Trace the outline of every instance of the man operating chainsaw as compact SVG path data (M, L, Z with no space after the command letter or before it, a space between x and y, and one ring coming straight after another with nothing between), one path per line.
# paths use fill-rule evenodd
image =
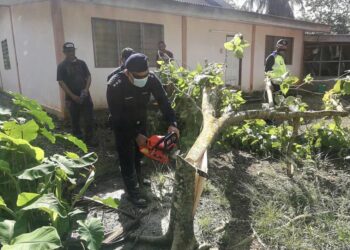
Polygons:
M143 54L137 53L130 56L125 63L125 70L113 76L108 83L107 92L107 100L112 119L112 123L116 141L116 147L119 157L121 172L127 193L131 202L138 207L143 207L147 206L147 201L141 196L137 176L141 167L140 162L142 156L138 148L147 145L147 139L146 135L147 127L147 105L150 99L151 93L158 103L164 118L168 124L168 132L174 132L179 136L174 110L172 108L164 90L159 80L148 68L148 58Z

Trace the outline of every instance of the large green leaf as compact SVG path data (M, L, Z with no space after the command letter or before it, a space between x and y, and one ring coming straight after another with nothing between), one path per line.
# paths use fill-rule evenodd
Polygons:
M40 129L40 133L45 137L52 143L55 143L56 139L55 135L53 134L44 127Z
M45 111L41 110L30 110L29 113L30 114L34 117L35 117L38 122L43 125L47 125L50 130L51 128L51 130L55 128L55 126L52 119Z
M19 207L21 207L29 204L34 200L40 196L40 195L36 193L32 193L24 192L22 193L20 193L17 198L17 203L15 204Z
M50 214L52 213L56 213L62 217L66 217L67 214L65 208L55 196L51 193L47 194L45 194L40 197L34 201L30 203L30 204L23 207L20 209L25 211L28 210L39 209L44 211Z
M3 198L0 196L0 207L3 206L3 207L7 207L7 206Z
M7 161L1 160L0 161L0 172L10 173L11 172L9 163Z
M72 143L79 148L85 153L89 152L88 151L86 144L81 140L70 134L56 134L56 137L58 137L68 141Z
M289 84L285 83L282 83L280 86L280 88L283 94L286 95L288 93L289 89Z
M5 211L9 214L14 218L16 218L16 215L14 211L13 211L9 208L7 206L3 198L0 196L0 209L1 209Z
M103 204L112 208L117 208L119 205L119 200L115 198L110 197L106 198L103 198L105 199L95 196L93 196L92 199L98 202L103 203Z
M23 139L17 139L0 132L0 141L6 141L12 143L12 145L16 146L17 149L21 152L22 152L26 153L37 161L41 161L44 157L44 152L41 148L32 146L29 142Z
M56 165L52 162L47 162L34 167L29 169L26 169L19 174L18 177L19 179L32 180L38 179L43 177L49 175L55 171Z
M0 222L0 242L2 245L9 244L10 244L12 237L13 239L14 233L14 226L16 222L17 221L11 220L4 220Z
M29 142L37 138L39 127L35 121L31 120L23 124L18 124L18 123L14 121L10 121L6 122L3 124L3 128L6 134L14 138L19 139L23 139L29 141Z
M77 194L73 202L72 203L72 208L73 208L75 204L85 193L88 188L95 179L95 171L91 171L89 176L81 190L79 191L78 196Z
M80 221L77 221L79 225L78 232L80 236L80 238L86 242L86 245L89 250L99 250L102 242L103 241L103 237L104 235L102 222L97 218L91 218L89 219L84 221L78 220Z
M41 105L36 101L28 98L16 93L11 93L14 98L13 101L15 104L23 108L28 113L34 117L37 121L39 123L43 125L47 125L50 129L54 129L55 127L51 117L43 110Z
M2 249L5 250L44 250L57 249L61 247L61 242L58 234L55 228L50 226L46 226L37 229L33 232L20 235L14 238L9 245L4 245Z
M337 80L336 83L333 88L334 93L340 93L342 88L342 81L341 80Z
M83 168L93 165L98 159L96 154L94 153L89 153L80 158L76 159L71 159L65 156L59 155L57 154L49 159L57 163L57 166L64 170L68 175L72 175L74 173L73 171L74 169Z

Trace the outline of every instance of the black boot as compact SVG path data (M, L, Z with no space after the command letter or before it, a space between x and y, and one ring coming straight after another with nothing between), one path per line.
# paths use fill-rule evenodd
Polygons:
M142 208L147 207L147 201L141 195L141 193L138 185L138 181L136 176L135 174L132 178L124 177L124 179L123 177L126 188L126 190L128 194L128 199L137 207L138 207Z

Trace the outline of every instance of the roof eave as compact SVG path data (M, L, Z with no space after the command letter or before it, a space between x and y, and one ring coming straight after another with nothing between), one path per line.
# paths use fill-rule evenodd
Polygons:
M280 17L268 15L259 14L251 12L241 11L232 9L211 7L194 5L166 0L149 0L145 1L135 0L122 1L108 0L67 0L65 1L90 3L108 5L117 7L153 11L157 11L170 14L193 17L208 19L228 21L248 23L260 25L269 25L277 27L284 27L302 30L304 31L323 32L330 32L330 26L326 25Z
M146 0L148 1L132 0L125 1L119 0L64 0L64 1L89 3L106 5L123 8L127 8L151 11L156 11L171 14L192 17L207 19L227 21L247 23L259 25L268 25L272 26L296 29L313 32L330 32L330 26L326 25L280 17L249 12L231 9L194 5L186 3L174 2L170 0ZM25 3L41 1L44 0L10 0L16 3ZM3 2L9 2L9 0L0 0L0 4Z

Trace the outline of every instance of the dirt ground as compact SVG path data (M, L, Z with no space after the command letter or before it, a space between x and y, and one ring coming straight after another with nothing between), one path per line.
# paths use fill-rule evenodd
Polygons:
M247 193L247 184L254 186L259 189L258 180L272 181L274 177L271 173L279 174L282 181L285 181L283 163L277 159L268 158L264 159L236 149L226 152L210 151L209 156L209 178L206 184L195 218L195 235L200 243L207 243L211 245L211 249L234 250L244 250L265 249L264 245L259 238L251 236L257 234L253 230L252 200ZM151 185L142 188L150 201L147 209L141 210L137 209L127 200L123 190L123 185L117 163L117 156L114 148L113 133L106 127L107 111L96 111L96 134L100 145L89 150L98 153L99 160L95 166L99 175L95 182L89 189L86 195L90 197L97 196L103 198L111 197L120 199L120 209L138 216L143 215L140 225L133 232L139 235L148 235L157 236L166 232L169 217L174 171L174 166L163 166L155 164L151 161L145 160L143 172L146 178L151 181ZM89 216L101 218L105 227L105 233L110 232L129 223L130 218L117 211L98 208L94 209L89 207ZM157 248L153 246L143 245L136 241L127 241L102 248L107 249L164 250L168 248ZM39 142L45 149L48 155L55 153L59 153L73 149L60 144L54 145L49 145L45 142ZM68 122L56 120L57 132L69 132L70 126ZM4 95L0 93L0 107L11 107L11 101ZM316 106L319 101L312 98L310 104ZM297 175L304 175L301 170ZM266 190L259 190L262 193Z

